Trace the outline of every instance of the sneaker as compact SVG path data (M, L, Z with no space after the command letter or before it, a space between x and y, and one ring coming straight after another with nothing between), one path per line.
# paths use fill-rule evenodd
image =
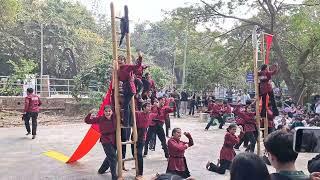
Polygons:
M29 131L27 134L24 135L28 135L27 136L31 134Z
M32 135L32 139L35 139L36 135Z

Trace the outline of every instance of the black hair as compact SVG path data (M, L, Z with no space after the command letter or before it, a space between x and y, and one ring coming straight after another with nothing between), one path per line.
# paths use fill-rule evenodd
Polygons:
M252 103L252 101L250 100L246 100L245 104L246 102L246 105L251 105Z
M113 110L111 105L105 105L103 109L104 110L109 109Z
M227 129L228 133L230 129L235 128L238 126L234 123L232 123L232 125L231 123Z
M118 59L123 59L126 63L126 57L124 55L120 55L119 54Z
M147 106L148 105L152 104L149 102L145 102L147 103L142 104L142 110L144 110Z
M247 153L241 153L235 156L235 157L232 162L230 169L230 180L244 180L253 179L266 180L270 180L270 176L267 168L263 160L257 155L253 153L245 152Z
M146 74L145 72L145 77L146 77L151 74L147 72Z
M165 97L158 97L159 98L157 98L159 102L161 100Z
M33 88L27 88L27 92L29 93L33 93L34 92Z
M298 153L294 152L293 147L293 134L290 132L285 132L281 130L278 130L268 135L264 141L264 145L266 150L277 158L278 162L283 163L293 162L297 159Z
M268 65L264 64L263 63L260 67L260 70L263 71L267 69Z
M172 131L172 136L179 130L181 130L181 128L174 128Z

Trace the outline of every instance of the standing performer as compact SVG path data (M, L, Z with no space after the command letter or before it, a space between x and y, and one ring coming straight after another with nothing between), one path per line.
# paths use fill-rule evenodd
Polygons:
M151 122L151 118L152 119L158 115L154 113L150 113L151 109L151 105L149 102L142 104L142 111L137 111L136 114L136 118L137 130L138 138L136 146L137 146L137 152L138 164L138 168L139 172L138 175L141 176L143 175L143 150L145 143L146 139L147 129L149 126ZM132 143L131 147L132 151L132 155L134 151L134 147Z
M268 65L264 64L262 66L261 64L260 70L258 73L259 81L260 79L259 88L260 95L262 98L262 104L261 117L266 117L266 97L268 94L270 102L272 106L272 111L274 116L278 116L279 114L279 112L277 108L273 91L272 86L270 82L272 75L276 74L277 73L279 69L277 64L270 66L272 67L272 71L268 69Z
M141 94L143 89L143 85L142 78L144 69L148 68L150 66L144 65L142 65L142 61L143 59L141 51L139 51L138 54L138 59L136 61L135 70L134 68L135 80L135 84L137 88L137 95L139 96L138 99L141 98Z
M92 117L93 110L86 116L85 121L88 124L98 124L99 126L100 132L101 134L100 141L102 144L106 157L98 171L99 175L105 173L108 168L110 167L112 178L112 180L117 180L116 167L117 167L116 150L115 139L116 141L116 119L114 115L113 114L112 107L108 105L107 104L104 108L104 116L96 117Z
M228 128L227 127L227 132L224 138L224 143L220 152L220 159L217 165L213 164L215 163L209 162L207 163L206 167L209 171L216 172L220 174L225 174L226 169L230 169L230 166L236 154L233 148L235 144L238 144L239 142L239 137L238 137L235 135L237 128L236 124L230 124Z
M32 88L28 88L27 91L27 97L25 97L25 101L24 112L22 118L24 120L27 133L26 135L29 135L31 130L30 129L30 124L29 122L31 117L32 121L32 139L35 139L36 135L37 125L37 119L39 111L39 106L42 104L39 97L37 95L33 94L33 90Z
M244 126L244 138L248 140L250 143L247 148L246 151L254 152L256 142L256 138L255 134L257 130L256 129L255 112L251 112L251 108L250 105L246 105L245 110L243 111L240 110L240 106L241 106L240 104L235 108L234 113L244 122L240 123Z
M181 129L179 128L174 128L172 131L172 136L168 141L169 159L166 173L176 174L182 177L182 178L186 178L190 177L190 173L187 166L186 159L184 155L186 149L192 146L193 146L194 142L189 132L184 132L184 134L189 140L189 142L186 142L180 141L181 135Z
M219 103L218 104L214 102L214 100L212 100L213 102L208 105L208 111L210 112L210 116L211 118L209 122L205 128L205 130L208 130L209 128L213 123L215 118L218 119L219 123L220 123L219 128L220 129L222 129L223 125L224 125L224 121L222 117L223 113L221 100L217 100Z
M166 117L165 124L166 132L165 130L166 136L167 137L169 138L169 131L171 127L171 123L170 120L171 122L170 118L170 114L168 113ZM173 98L165 98L166 104L165 102L165 106L170 106L168 107L173 108L175 106L175 102Z
M179 93L177 92L175 88L174 88L172 93L169 95L173 98L174 98L176 106L176 111L174 112L174 116L180 118L180 108L181 102Z
M165 156L167 159L169 157L165 134L164 132L163 125L167 116L167 114L171 113L175 111L175 107L171 108L168 106L164 106L164 98L162 97L160 97L158 98L159 102L157 109L157 115L152 121L148 130L145 147L144 151L144 155L147 155L148 153L148 145L151 138L153 134L156 134L161 142L162 148L164 150Z

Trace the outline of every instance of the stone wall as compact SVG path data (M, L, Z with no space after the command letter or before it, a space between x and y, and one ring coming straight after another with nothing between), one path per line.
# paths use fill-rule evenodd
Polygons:
M0 96L0 110L11 110L22 111L24 108L24 97L14 96ZM64 110L67 102L67 98L41 98L42 105L41 106L41 110Z

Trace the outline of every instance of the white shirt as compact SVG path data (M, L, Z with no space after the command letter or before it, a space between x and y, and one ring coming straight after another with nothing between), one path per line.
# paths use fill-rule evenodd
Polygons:
M316 107L316 111L314 111L318 114L320 114L320 104L319 100L316 104L316 105L315 109Z

